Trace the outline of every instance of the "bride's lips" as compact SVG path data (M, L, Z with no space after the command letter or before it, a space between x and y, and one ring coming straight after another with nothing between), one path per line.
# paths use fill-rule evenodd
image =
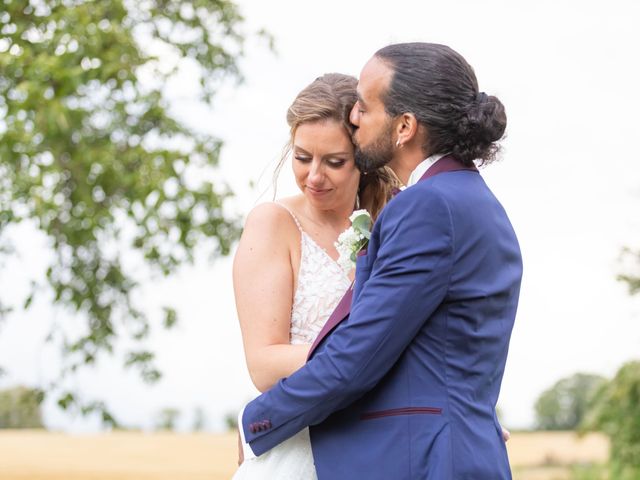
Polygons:
M330 189L319 189L306 185L306 190L314 196L322 196L326 194L332 190Z

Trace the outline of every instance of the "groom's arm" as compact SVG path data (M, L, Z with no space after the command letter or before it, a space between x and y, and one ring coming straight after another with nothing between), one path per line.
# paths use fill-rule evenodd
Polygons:
M380 247L370 275L353 307L349 318L341 323L325 341L324 348L312 357L306 365L246 406L241 427L252 451L260 455L307 426L319 423L332 413L350 404L376 385L395 363L426 321L441 303L446 295L452 264L453 227L448 207L433 185L428 189L410 189L399 195L386 207L380 222Z

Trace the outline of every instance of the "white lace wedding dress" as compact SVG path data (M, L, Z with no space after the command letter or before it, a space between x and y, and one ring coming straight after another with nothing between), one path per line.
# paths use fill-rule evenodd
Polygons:
M351 283L344 271L307 233L303 231L299 222L293 213L289 211L301 233L301 255L297 288L295 292L291 317L290 344L311 344L315 339ZM317 478L314 465L308 429L305 429L262 455L245 461L234 475L233 480L311 480Z

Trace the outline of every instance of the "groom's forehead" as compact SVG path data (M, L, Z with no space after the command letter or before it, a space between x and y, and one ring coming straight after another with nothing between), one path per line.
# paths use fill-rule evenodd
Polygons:
M372 57L362 69L357 88L358 97L361 102L365 103L370 102L380 97L381 94L387 90L391 82L393 75L393 71L387 63L376 57Z

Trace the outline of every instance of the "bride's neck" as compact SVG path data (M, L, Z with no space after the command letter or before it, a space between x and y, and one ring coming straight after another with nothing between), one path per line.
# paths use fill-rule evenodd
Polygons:
M310 220L320 226L329 226L338 230L342 230L348 227L348 218L354 209L348 205L342 208L327 210L318 209L310 204L309 202L305 202L305 213Z

